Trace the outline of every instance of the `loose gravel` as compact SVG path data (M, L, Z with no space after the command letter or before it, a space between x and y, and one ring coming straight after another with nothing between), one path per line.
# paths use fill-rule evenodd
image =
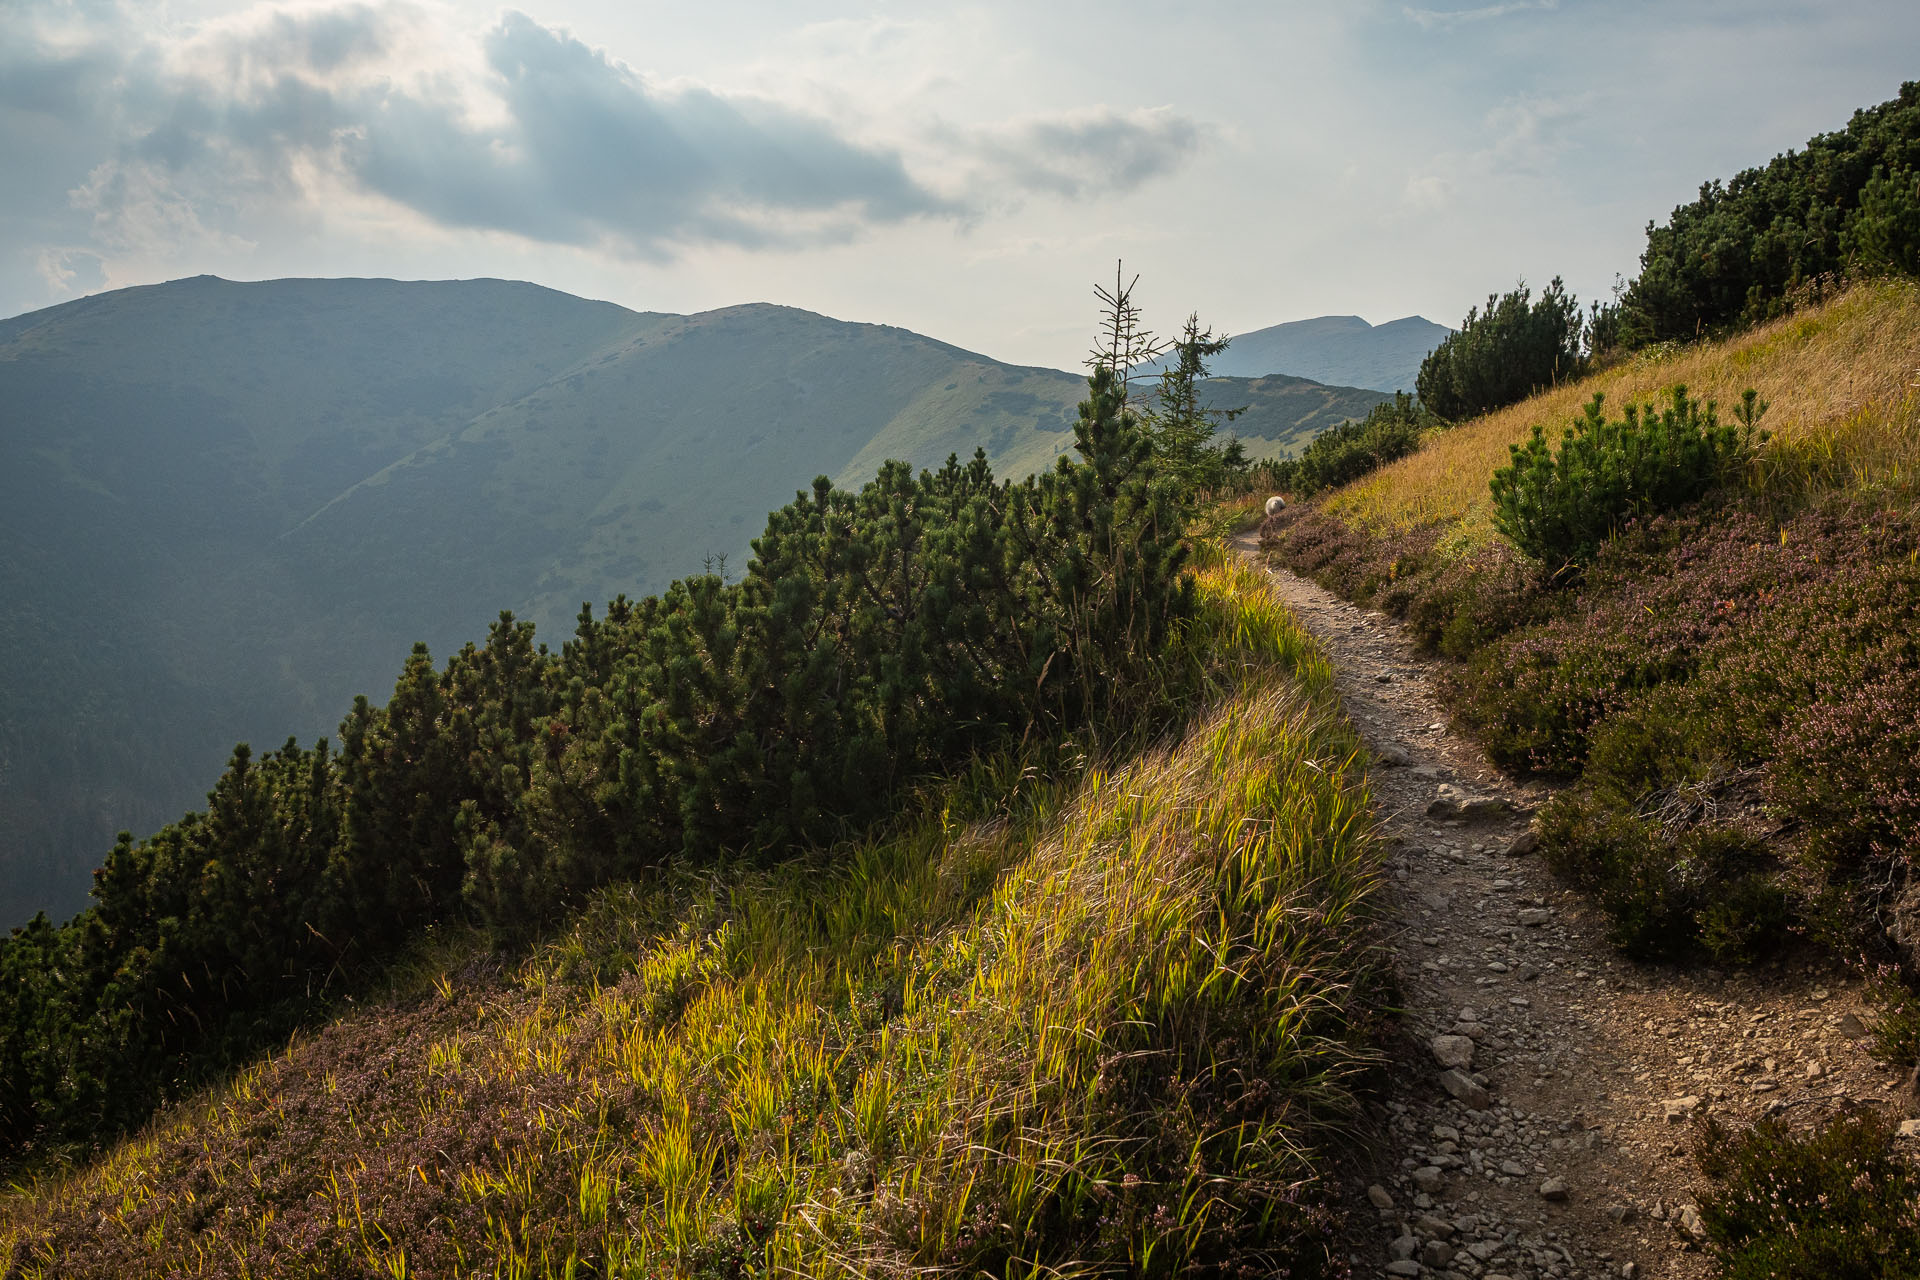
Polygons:
M1350 1163L1354 1274L1458 1280L1709 1277L1695 1197L1704 1184L1690 1156L1693 1122L1709 1113L1738 1124L1783 1111L1811 1124L1847 1099L1884 1107L1904 1119L1920 1112L1901 1075L1867 1054L1862 982L1840 967L1804 956L1751 970L1679 969L1631 964L1606 944L1603 917L1541 866L1529 821L1551 793L1502 776L1452 724L1433 687L1436 661L1421 657L1395 620L1351 605L1299 576L1268 566L1276 591L1333 655L1348 713L1376 755L1371 779L1392 877L1385 905L1404 1006L1391 1052L1390 1084L1372 1112L1372 1133ZM1250 536L1239 549L1258 557Z

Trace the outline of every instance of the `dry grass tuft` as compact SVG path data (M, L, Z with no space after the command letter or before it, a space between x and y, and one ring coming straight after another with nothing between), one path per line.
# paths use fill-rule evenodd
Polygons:
M1772 404L1763 424L1775 439L1758 463L1754 483L1770 492L1836 486L1856 489L1911 485L1920 473L1920 281L1880 281L1863 284L1824 304L1719 343L1646 352L1608 370L1435 435L1416 454L1381 469L1326 500L1329 513L1374 533L1393 533L1429 523L1455 527L1448 549L1466 551L1493 537L1488 480L1536 423L1548 426L1550 439L1573 420L1595 392L1604 392L1610 411L1664 398L1673 386L1684 384L1695 398L1716 400L1726 412L1749 385Z

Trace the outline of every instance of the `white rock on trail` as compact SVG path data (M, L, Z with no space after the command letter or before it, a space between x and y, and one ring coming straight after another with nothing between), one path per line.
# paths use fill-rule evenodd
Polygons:
M1510 803L1501 797L1471 793L1453 784L1443 783L1437 788L1435 797L1426 809L1427 816L1442 819L1490 817L1510 810Z

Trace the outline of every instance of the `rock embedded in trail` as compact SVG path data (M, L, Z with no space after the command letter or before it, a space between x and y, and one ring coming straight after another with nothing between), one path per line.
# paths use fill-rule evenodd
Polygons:
M1508 812L1511 808L1510 802L1501 797L1472 793L1454 784L1444 783L1437 788L1435 797L1425 810L1429 817L1441 819L1469 819L1489 817Z
M1474 1051L1474 1042L1466 1036L1445 1034L1434 1037L1429 1043L1429 1050L1442 1068L1455 1069L1471 1068Z
M1689 1118L1702 1102L1699 1096L1686 1096L1663 1100L1664 1118L1669 1123L1680 1123Z
M1519 834L1510 842L1506 852L1510 856L1526 856L1538 851L1540 841L1538 833L1530 829Z
M1411 764L1412 758L1409 752L1395 744L1383 744L1375 750L1376 757L1381 764L1390 767L1405 767Z
M1439 1082L1446 1092L1472 1110L1479 1111L1486 1110L1492 1101L1488 1090L1458 1068L1440 1072Z
M1539 1186L1539 1193L1542 1198L1549 1201L1558 1202L1568 1200L1569 1190L1567 1183L1561 1178L1549 1178Z

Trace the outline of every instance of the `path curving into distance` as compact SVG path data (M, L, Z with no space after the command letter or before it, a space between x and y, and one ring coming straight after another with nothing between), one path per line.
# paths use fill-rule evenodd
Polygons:
M1710 1113L1741 1123L1781 1109L1809 1119L1849 1098L1920 1116L1920 1103L1866 1049L1862 983L1839 967L1804 956L1750 970L1680 969L1632 964L1607 945L1603 915L1559 884L1533 852L1529 821L1551 792L1502 776L1468 738L1453 731L1434 682L1446 660L1423 658L1395 619L1356 607L1302 577L1267 563L1251 533L1234 546L1268 571L1275 591L1333 657L1345 710L1375 754L1370 778L1389 877L1382 914L1405 1006L1389 1050L1389 1086L1372 1111L1371 1144L1348 1165L1356 1276L1539 1280L1544 1277L1693 1278L1715 1273L1697 1238L1694 1196L1703 1183L1691 1157L1693 1117Z

